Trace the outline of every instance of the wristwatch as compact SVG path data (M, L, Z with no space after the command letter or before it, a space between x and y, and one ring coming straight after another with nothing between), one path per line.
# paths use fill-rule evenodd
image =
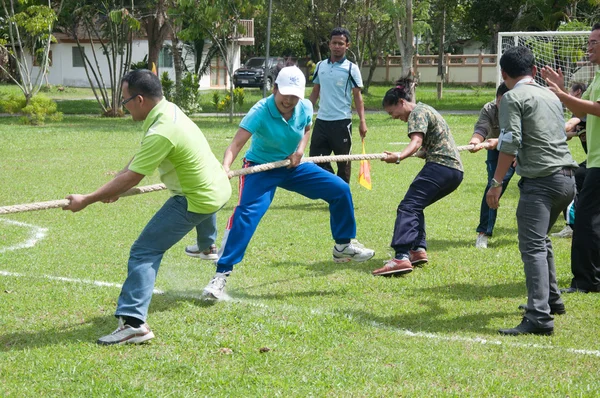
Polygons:
M401 157L398 157L395 163L398 164L400 164L401 159L399 158Z
M502 186L502 182L497 181L495 178L492 178L491 183L491 188L496 188Z

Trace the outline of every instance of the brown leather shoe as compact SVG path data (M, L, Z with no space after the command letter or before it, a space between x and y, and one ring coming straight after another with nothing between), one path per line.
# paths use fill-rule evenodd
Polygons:
M428 262L427 253L425 250L419 250L415 251L411 250L409 252L409 259L412 265L415 266L422 266Z
M410 260L406 259L401 260L395 259L390 259L382 268L372 271L372 274L376 276L391 276L400 275L412 272L413 268L411 264Z

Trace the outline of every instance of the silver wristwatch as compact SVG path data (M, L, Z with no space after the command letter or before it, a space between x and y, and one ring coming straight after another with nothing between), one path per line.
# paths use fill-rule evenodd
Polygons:
M496 188L502 186L502 182L497 181L495 178L492 178L491 183L491 188Z

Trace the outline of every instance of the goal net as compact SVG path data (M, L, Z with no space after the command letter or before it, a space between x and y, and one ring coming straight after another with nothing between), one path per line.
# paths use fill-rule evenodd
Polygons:
M497 86L502 82L500 70L500 56L508 49L515 46L525 46L531 49L534 55L538 73L535 80L542 85L546 85L539 72L542 67L547 65L556 70L560 67L565 77L565 89L569 89L572 83L578 82L589 85L593 79L597 67L588 61L586 53L590 31L550 31L548 32L500 32L498 41Z

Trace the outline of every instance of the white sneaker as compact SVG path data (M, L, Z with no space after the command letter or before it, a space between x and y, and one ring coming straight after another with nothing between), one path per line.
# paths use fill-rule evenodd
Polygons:
M573 232L572 228L568 225L566 225L560 232L556 233L552 233L551 236L563 238L571 238L573 234Z
M476 248L482 249L486 249L488 246L488 236L484 233L479 233L479 234L476 241Z
M123 318L119 317L118 328L111 334L104 336L97 340L97 344L104 345L125 344L129 343L136 344L147 341L155 337L153 333L150 329L147 323L142 324L141 326L137 328L124 324Z
M185 247L185 253L189 256L206 260L218 260L218 251L217 246L213 244L208 248L202 251L199 249L198 245L193 245Z
M334 262L339 263L343 263L352 261L359 262L363 262L368 260L372 258L375 254L374 250L366 248L356 240L354 240L344 248L341 252L337 247L339 245L334 245L333 250L333 258Z
M224 290L227 280L228 273L216 273L215 275L209 283L204 289L202 295L203 298L209 300L217 300L222 299L226 297Z

